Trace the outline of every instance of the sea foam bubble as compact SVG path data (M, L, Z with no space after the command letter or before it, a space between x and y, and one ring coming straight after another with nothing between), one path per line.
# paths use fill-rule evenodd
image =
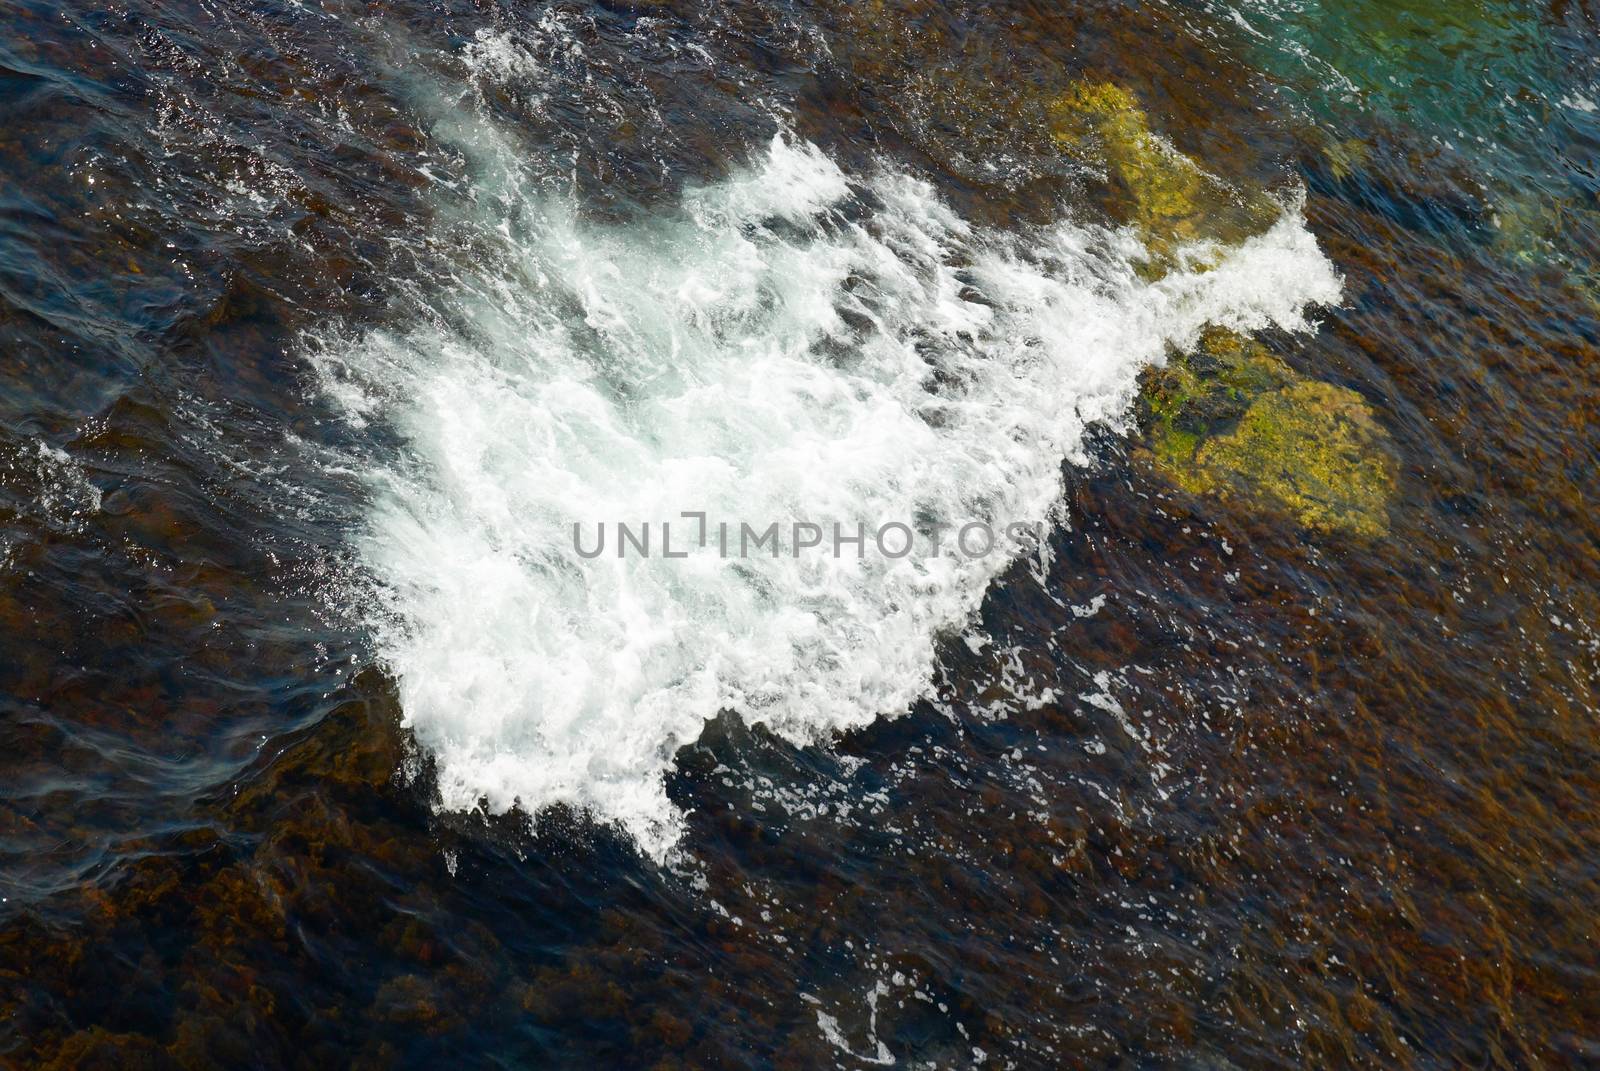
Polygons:
M664 859L682 832L663 785L675 752L724 709L808 744L903 711L931 685L937 638L967 623L1006 557L758 556L725 561L710 547L680 559L576 555L572 525L672 519L689 510L725 519L962 525L1043 519L1059 508L1062 461L1080 459L1086 424L1126 419L1139 370L1212 325L1305 329L1304 308L1339 299L1340 281L1293 209L1273 228L1199 269L1145 282L1136 270L1143 249L1129 233L1063 222L1024 234L985 233L956 215L926 182L891 170L849 176L816 146L777 136L741 172L625 222L596 222L565 196L500 191L495 204L516 203L512 225L492 224L501 252L455 274L408 330L376 331L316 354L331 396L358 422L380 422L403 445L369 470L372 507L358 550L380 593L372 618L381 655L398 681L407 724L436 761L442 807L499 811L564 803L624 827L647 853Z

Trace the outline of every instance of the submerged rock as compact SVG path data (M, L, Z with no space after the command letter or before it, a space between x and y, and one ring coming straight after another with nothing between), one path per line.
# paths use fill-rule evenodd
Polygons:
M1367 170L1371 164L1372 152L1371 147L1360 138L1351 137L1340 140L1330 140L1322 146L1322 154L1334 179L1341 182Z
M1497 200L1490 218L1493 248L1508 259L1531 265L1549 264L1563 270L1580 289L1591 270L1593 244L1600 235L1600 194L1583 195L1573 192L1554 194L1538 189L1505 192Z
M1103 168L1110 195L1109 210L1118 221L1136 226L1158 266L1166 268L1180 244L1211 241L1231 245L1269 228L1283 208L1264 193L1246 196L1200 166L1151 130L1147 116L1130 91L1113 83L1079 82L1052 102L1049 110L1052 134L1060 150L1080 164L1095 170Z
M1387 451L1387 435L1375 422L1363 399L1353 391L1322 382L1304 380L1256 398L1232 433L1204 442L1195 455L1196 470L1206 479L1243 482L1284 505L1309 527L1324 530L1344 529L1359 535L1378 536L1388 532L1387 505L1395 483L1395 463Z
M1190 492L1245 497L1283 509L1312 529L1376 536L1387 532L1387 507L1397 476L1386 434L1356 392L1301 376L1255 341L1226 330L1211 329L1193 353L1180 355L1146 377L1141 394L1149 452L1159 470ZM1222 250L1270 227L1284 209L1265 193L1243 194L1156 135L1132 91L1110 82L1078 82L1051 104L1051 133L1062 151L1088 169L1103 169L1113 218L1136 228L1150 254L1144 274L1156 278L1177 266L1204 268L1206 249ZM1362 160L1360 143L1340 145L1332 163L1347 170Z
M1149 453L1159 470L1190 492L1244 497L1288 511L1309 528L1375 537L1388 531L1387 510L1397 474L1387 437L1360 396L1351 390L1302 377L1255 341L1226 330L1211 329L1192 353L1175 356L1167 366L1146 375L1141 396ZM1109 82L1079 82L1051 104L1051 132L1062 152L1089 169L1103 169L1113 218L1136 228L1150 253L1145 275L1156 278L1177 266L1204 268L1206 248L1220 251L1268 228L1280 215L1283 207L1264 193L1242 194L1154 133L1146 114L1131 91ZM1361 161L1359 144L1341 145L1333 164L1347 168Z
M1591 317L1600 318L1600 273L1593 251L1600 246L1600 192L1554 194L1536 189L1505 193L1496 204L1490 220L1493 228L1492 247L1500 256L1523 268L1550 269L1560 273L1568 287L1577 295Z
M1397 468L1387 435L1357 392L1299 375L1255 341L1226 330L1211 329L1192 354L1174 356L1167 366L1147 374L1142 399L1149 456L1158 470L1187 491L1241 497L1285 510L1309 528L1376 538L1388 531L1387 507L1396 486Z

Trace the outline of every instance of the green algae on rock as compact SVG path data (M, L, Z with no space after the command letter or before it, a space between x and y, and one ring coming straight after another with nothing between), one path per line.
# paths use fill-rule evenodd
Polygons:
M1355 391L1300 376L1255 341L1221 329L1211 329L1193 353L1174 356L1166 367L1148 373L1142 397L1149 453L1157 469L1187 491L1227 497L1238 494L1287 510L1308 528L1376 538L1388 531L1387 509L1398 476L1386 432L1377 424L1364 400Z
M1396 476L1386 437L1359 396L1352 391L1301 377L1257 342L1225 330L1212 329L1193 353L1179 356L1147 378L1143 394L1150 449L1160 470L1193 493L1244 493L1286 509L1309 528L1374 536L1387 532L1387 507ZM1132 92L1113 83L1080 82L1052 103L1052 133L1061 149L1081 163L1105 168L1115 216L1136 227L1151 255L1150 272L1165 274L1183 245L1234 244L1270 225L1283 209L1266 194L1243 196L1155 134Z
M1342 139L1327 141L1322 147L1322 153L1334 178L1339 181L1344 181L1354 175L1367 169L1370 165L1372 154L1371 146L1356 136Z
M1112 216L1136 227L1157 264L1169 262L1181 244L1211 241L1232 245L1266 229L1281 215L1282 207L1265 194L1243 195L1152 131L1147 116L1130 90L1110 82L1078 82L1049 105L1051 132L1058 147L1076 162L1103 171L1110 187Z
M1263 394L1253 402L1233 432L1204 442L1194 456L1198 470L1210 477L1246 481L1259 491L1283 504L1309 527L1321 530L1346 530L1359 535L1376 536L1387 533L1387 505L1395 483L1395 463L1386 450L1387 435L1374 421L1364 401L1352 390L1317 381L1303 380L1288 387Z

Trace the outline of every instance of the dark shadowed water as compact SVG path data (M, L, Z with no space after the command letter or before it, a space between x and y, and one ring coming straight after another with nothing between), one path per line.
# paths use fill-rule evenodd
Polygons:
M57 2L0 7L0 1065L20 1067L1418 1067L1584 1067L1600 1061L1600 275L1600 14L1592 4L1354 0L1164 4L266 2ZM1207 323L1253 334L1295 377L1341 388L1381 432L1393 487L1360 531L1308 522L1282 502L1188 484L1151 460L1148 367L1196 346ZM1045 547L945 563L579 559L571 524L673 518L683 509L744 521L1047 521ZM1183 153L1229 194L1208 260L1173 260L1142 184ZM1122 86L1135 104L1102 122L1087 151L1064 139L1088 86Z

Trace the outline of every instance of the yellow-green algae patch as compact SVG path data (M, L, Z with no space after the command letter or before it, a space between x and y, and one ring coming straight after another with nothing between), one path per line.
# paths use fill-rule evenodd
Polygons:
M1175 356L1167 366L1147 374L1143 398L1149 455L1158 470L1187 491L1247 499L1289 512L1308 528L1375 538L1388 531L1388 508L1398 477L1389 439L1360 395L1348 389L1300 376L1255 341L1222 329L1209 330L1193 353Z
M1356 392L1301 376L1255 341L1224 329L1211 329L1192 353L1175 355L1165 367L1147 374L1141 395L1150 454L1159 470L1188 491L1248 499L1288 511L1309 528L1371 537L1385 534L1397 474L1387 436ZM1088 167L1104 169L1116 217L1137 229L1151 255L1146 274L1161 275L1173 267L1179 248L1206 243L1229 247L1271 226L1283 209L1267 195L1242 195L1154 133L1133 92L1112 82L1081 81L1053 100L1049 110L1052 137L1067 156ZM1351 166L1361 161L1359 144L1339 145L1335 165Z
M1494 233L1493 247L1501 256L1528 266L1553 268L1563 274L1567 284L1595 316L1600 316L1600 276L1583 246L1583 235L1600 234L1600 194L1591 199L1554 195L1534 190L1505 194L1496 204L1492 218Z
M1129 90L1112 82L1077 82L1049 104L1051 134L1064 155L1091 168L1103 168L1111 189L1113 213L1137 229L1157 264L1163 267L1180 245L1208 241L1231 245L1269 228L1283 209L1265 194L1243 195L1151 131L1147 115Z
M1322 146L1322 152L1335 179L1342 181L1366 169L1370 164L1372 154L1370 146L1360 139L1354 137L1335 141L1329 141Z

